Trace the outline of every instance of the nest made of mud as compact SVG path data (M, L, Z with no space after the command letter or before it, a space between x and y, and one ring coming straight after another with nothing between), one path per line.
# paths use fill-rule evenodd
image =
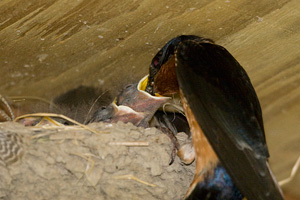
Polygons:
M0 124L1 145L7 144L11 138L17 138L18 153L14 154L18 162L10 163L3 158L4 153L0 151L2 155L2 161L0 165L0 199L94 199L142 199L146 200L157 199L182 199L192 180L194 171L194 165L187 166L180 163L180 159L176 158L173 164L169 165L172 146L170 139L160 131L154 128L142 128L120 122L116 124L94 123L87 126L98 130L102 134L96 134L76 126L52 127L25 127L19 123L6 122Z

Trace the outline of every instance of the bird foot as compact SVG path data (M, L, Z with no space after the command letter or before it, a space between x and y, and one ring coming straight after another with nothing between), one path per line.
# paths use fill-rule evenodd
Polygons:
M169 165L173 164L173 163L175 159L176 155L180 158L181 162L187 165L191 164L195 159L195 153L191 138L185 133L183 132L177 133L176 137L171 130L165 127L156 127L158 128L169 137L173 145L170 162L169 161Z
M169 165L173 164L173 163L175 159L177 150L181 147L180 146L177 140L177 139L171 130L168 128L160 126L155 127L159 129L169 137L173 145L172 149L171 158L169 164Z
M195 159L195 151L193 146L191 137L190 137L186 134L183 132L179 132L176 136L177 140L178 138L179 146L180 146L177 152L177 156L180 158L181 162L187 165L191 164Z

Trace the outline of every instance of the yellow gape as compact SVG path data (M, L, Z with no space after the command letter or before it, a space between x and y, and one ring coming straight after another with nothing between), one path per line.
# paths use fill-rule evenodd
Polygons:
M138 90L145 91L146 89L146 88L148 81L148 76L150 75L146 75L146 76L142 78L139 82L138 86ZM166 97L164 96L163 96L157 93L155 93L155 96L160 97Z

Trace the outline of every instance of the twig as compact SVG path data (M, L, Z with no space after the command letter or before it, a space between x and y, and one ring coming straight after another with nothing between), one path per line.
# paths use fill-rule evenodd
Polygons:
M121 142L109 142L109 145L118 145L122 146L137 147L145 147L149 146L149 142L139 141L125 141Z
M0 94L0 98L2 102L6 105L7 108L10 113L11 117L10 115L11 120L10 121L15 119L15 117L12 110L10 106L3 96Z
M88 178L92 171L95 165L95 161L90 157L92 157L92 154L88 153L88 154L72 153L69 154L74 155L82 158L88 161L84 174L86 176L86 180L90 183L90 185L94 187L92 183L90 182L89 178ZM78 180L79 182L81 178L82 180L83 174ZM93 156L96 157L94 154Z
M12 121L11 117L9 115L8 116L6 112L0 109L0 114L4 119L8 121Z
M30 96L12 96L8 97L8 98L14 101L20 100L21 99L26 100L30 99L28 100L36 100L41 101L48 104L52 106L56 109L59 109L54 103L45 99L40 97Z
M47 120L53 124L57 126L62 126L64 125L54 120L47 116L46 116L44 117L43 117L41 121L37 124L34 126L38 126L41 125L43 121Z
M114 177L114 179L124 179L133 180L138 182L152 187L156 187L157 185L152 184L139 179L134 176L130 174L129 175L125 175L119 176Z
M291 171L291 173L289 177L285 179L278 182L279 185L282 186L288 183L293 180L294 176L295 178L296 173L299 168L300 164L300 156L299 156L296 162Z
M47 136L52 134L54 133L49 132L51 133L45 133L37 134L31 137L31 139L36 139Z
M96 134L102 134L107 132L100 132L97 130L91 128L74 120L70 118L60 114L48 113L35 113L33 114L29 114L23 115L18 117L14 120L15 122L23 118L30 117L56 117L64 119L79 126Z
M84 159L88 161L88 163L86 167L85 173L86 175L90 175L90 174L92 171L95 165L95 162L92 158L91 160L91 155L89 154L86 155L77 153L72 153L70 154L75 155Z
M185 114L183 110L183 107L179 105L170 103L166 102L168 103L163 104L162 109L164 112L165 113L166 113L168 109L166 107L168 106L174 109L174 111L180 113L185 116Z

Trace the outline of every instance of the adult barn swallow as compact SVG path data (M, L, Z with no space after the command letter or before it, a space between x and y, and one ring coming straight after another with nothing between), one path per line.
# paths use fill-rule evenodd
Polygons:
M193 143L196 153L196 170L194 179L186 194L185 199L241 199L245 197L249 200L283 200L283 195L268 165L268 159L269 155L265 137L261 107L256 93L246 72L230 53L222 46L215 44L212 40L192 35L182 35L171 40L156 54L151 63L149 76L146 91L153 95L157 94L165 96L172 95L179 93L186 117L191 128Z

